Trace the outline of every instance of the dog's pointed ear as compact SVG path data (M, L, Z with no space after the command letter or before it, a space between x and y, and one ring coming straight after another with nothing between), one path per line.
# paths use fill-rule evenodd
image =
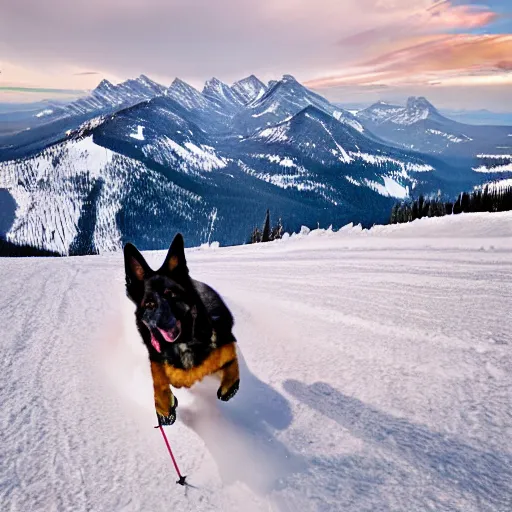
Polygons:
M126 285L127 293L131 299L138 302L141 297L138 296L144 293L144 288L143 281L152 272L142 255L133 244L127 243L124 248L124 257L125 267Z
M188 274L188 270L186 262L184 246L184 240L182 234L178 233L171 244L165 260L160 270L169 273L183 273Z
M144 258L134 245L130 243L127 243L124 248L125 269L127 277L128 276L134 280L139 281L143 281L148 274L150 269Z

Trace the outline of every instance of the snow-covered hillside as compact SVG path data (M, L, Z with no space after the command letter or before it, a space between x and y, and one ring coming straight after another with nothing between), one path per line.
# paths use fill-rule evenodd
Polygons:
M8 240L15 243L41 246L65 255L75 252L77 244L83 245L86 238L87 248L83 247L76 253L82 253L86 250L99 253L121 249L122 236L120 225L126 223L119 219L125 203L130 199L137 204L144 203L152 218L162 215L172 216L172 222L196 220L202 209L201 198L164 179L139 161L126 157L95 144L90 136L84 138L70 139L49 148L35 158L2 163L0 167L0 188L10 191L17 205L14 222L7 235ZM208 223L206 215L202 212L205 229ZM88 226L79 224L88 220ZM163 197L160 205L156 200Z
M123 259L117 254L81 258L0 260L2 275L0 369L0 502L2 511L224 511L280 511L506 512L512 510L512 403L511 304L512 296L512 213L459 215L373 229L369 232L349 227L338 232L320 231L264 245L188 250L190 274L213 285L224 297L236 317L235 331L244 360L239 394L227 404L215 400L215 384L204 382L191 391L179 391L178 422L166 430L179 464L194 488L176 486L174 470L158 430L152 428L155 422L149 366L133 322L133 308L123 292ZM162 262L164 252L146 254L153 267Z

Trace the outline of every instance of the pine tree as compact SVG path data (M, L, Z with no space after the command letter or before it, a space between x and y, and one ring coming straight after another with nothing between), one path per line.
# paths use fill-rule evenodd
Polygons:
M418 218L422 218L424 215L424 201L425 203L424 196L422 195L420 195L418 201Z
M413 220L412 217L412 209L410 205L406 203L405 205L404 203L404 216L405 222L410 222Z
M462 212L461 205L461 195L458 196L458 197L454 204L453 209L453 214L459 214Z
M461 194L461 211L464 212L469 212L470 210L470 197L468 193L465 192Z
M390 220L390 223L393 224L397 224L398 222L398 215L399 209L400 207L398 203L395 203L392 209Z
M268 208L267 210L264 225L262 234L261 238L261 242L269 242L270 240L270 236L271 232L270 227L270 216Z
M270 238L272 240L277 240L282 238L283 231L282 222L281 218L279 218L278 223L272 228Z
M404 221L403 209L403 205L398 205L396 217L396 222L399 223L403 223Z
M418 202L416 201L414 201L412 205L412 219L413 221L419 218L419 213Z
M501 198L500 208L499 211L508 211L512 210L512 187L509 187L503 191Z
M252 244L261 242L261 233L258 227L255 227L251 235L249 243L251 243Z

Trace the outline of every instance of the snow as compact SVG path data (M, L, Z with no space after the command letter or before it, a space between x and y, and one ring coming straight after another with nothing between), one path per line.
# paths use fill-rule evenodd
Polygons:
M231 88L234 91L241 97L246 105L250 105L256 103L265 93L268 87L257 78L253 75L234 83Z
M480 166L476 168L473 168L473 171L481 173L486 173L507 172L512 172L512 163L501 165L490 167L483 165Z
M434 171L433 167L427 164L419 164L411 162L404 162L390 157L365 153L358 151L360 152L349 152L350 157L361 159L367 163L383 167L384 166L394 165L399 167L404 172L429 172Z
M279 163L281 166L286 167L296 167L296 165L291 158L283 158Z
M345 117L344 113L341 111L334 111L332 115L337 120L342 123L352 127L353 128L359 132L362 133L364 132L364 127L355 119Z
M482 190L486 188L490 191L501 191L505 190L510 187L512 187L512 178L508 179L498 180L480 185L474 187L475 190Z
M42 243L44 247L62 253L67 253L72 242L76 236L79 217L84 198L81 191L75 185L76 176L86 176L92 180L100 178L108 180L104 172L112 164L114 153L93 143L91 136L77 141L68 141L51 149L47 154L38 155L32 159L4 162L0 164L0 187L9 190L17 205L14 222L7 235L7 239L13 242L28 243L32 241L36 246ZM97 230L101 229L104 237L103 244L112 248L120 245L120 236L115 223L110 223L108 219L114 218L120 206L115 200L111 204L100 196Z
M361 185L357 180L352 177L348 175L345 175L345 179L354 185L359 186Z
M408 187L405 187L392 178L388 176L383 176L384 184L370 180L366 179L364 180L365 184L382 195L389 197L393 197L401 199L404 199L409 196L409 191Z
M512 155L510 154L478 154L477 157L483 159L499 159L497 160L506 159L512 159Z
M269 105L266 109L261 112L252 115L251 117L256 118L262 117L263 116L267 114L275 114L278 110L280 106L278 102L274 102Z
M266 91L265 89L261 88L258 92L256 96L254 98L250 103L255 103L259 101L262 98Z
M188 141L181 145L167 136L163 136L149 144L145 145L142 150L145 155L152 158L157 162L163 165L175 166L184 172L199 175L201 171L206 172L210 172L217 169L225 168L227 164L227 160L217 155L213 147L205 145L198 146L192 142Z
M468 142L472 140L472 139L464 135L464 138L457 137L456 135L450 134L445 133L438 130L431 129L427 129L427 133L429 133L440 136L447 139L451 142L456 143Z
M369 109L363 110L358 112L358 116L359 115L364 118L368 118L375 122L380 121L386 121L394 115L403 112L403 108L399 107L393 108L388 107L384 108L380 108L377 106L374 107ZM387 104L380 102L379 105L387 106Z
M204 162L203 167L204 170L218 169L226 167L226 161L216 155L214 147L203 145L200 147L190 142L186 142L184 145L191 153L199 158L200 161Z
M194 488L177 487L172 464L155 424L149 364L134 325L133 308L124 294L123 262L120 255L55 259L0 259L3 279L0 309L3 313L0 382L1 395L0 496L3 511L155 511L205 512L374 511L498 512L512 510L512 485L511 322L508 307L512 296L512 213L458 215L366 230L350 226L338 232L320 229L273 244L187 251L192 276L210 283L222 294L236 317L235 331L242 356L240 393L230 402L222 403L215 399L216 383L206 381L191 391L178 390L178 422L166 430L178 462ZM162 262L165 252L147 254L153 267Z
M238 106L243 105L241 101L234 93L228 85L222 82L216 78L212 78L206 82L203 90L203 94L220 100L229 104Z
M413 98L410 98L414 101L408 101L406 107L393 106L383 102L380 102L367 109L358 112L358 116L362 118L366 118L378 123L390 122L398 125L409 126L429 117L431 106L427 101L417 101Z
M205 109L209 108L210 104L209 100L193 87L180 79L176 79L167 91L167 95L174 99L179 103L189 110L196 109Z
M262 154L254 154L253 156L257 158L263 159L267 159L270 163L275 163L284 167L298 167L290 157L282 157L278 155Z
M135 133L130 133L130 137L141 141L145 140L143 133L144 127L139 125L137 128L137 132Z
M275 142L283 142L288 140L288 134L290 126L290 122L286 122L276 126L262 130L255 136L258 138L264 138L268 143Z
M71 138L49 148L43 153L30 158L0 163L0 187L8 190L16 203L15 220L5 237L12 242L42 247L63 254L68 254L76 235L81 212L94 186L102 182L96 204L96 221L93 236L94 246L100 253L119 250L121 246L121 236L116 219L122 204L131 187L138 187L143 183L151 183L159 193L176 197L172 202L175 216L191 219L191 209L200 201L200 197L183 189L171 182L163 181L159 173L148 168L142 163L111 151L94 143L91 135L81 139ZM78 130L78 132L88 131L86 127L97 122L94 120Z
M301 192L314 192L327 201L337 206L337 202L331 197L331 193L335 192L333 188L317 181L313 180L307 170L303 166L298 166L291 160L287 158L282 159L278 156L268 155L253 155L262 158L268 158L270 162L275 163L289 169L287 174L261 172L257 171L240 160L239 163L241 170L247 174L253 177L266 182L283 189L295 189Z
M55 111L52 109L45 109L40 112L36 114L35 113L35 117L39 118L47 116L52 114Z
M353 160L352 159L348 154L343 147L341 147L324 122L320 121L318 121L330 137L335 145L340 154L339 160L344 163L349 163ZM308 117L312 117L310 116L308 115Z
M394 116L391 120L394 124L411 125L415 123L428 118L429 112L427 109L421 109L416 111L410 112L406 110L401 114Z

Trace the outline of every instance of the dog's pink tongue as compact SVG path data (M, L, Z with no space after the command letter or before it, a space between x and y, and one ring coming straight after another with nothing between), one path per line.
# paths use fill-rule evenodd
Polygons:
M167 332L159 328L158 329L159 331L162 336L167 342L172 343L175 341L177 336L175 334L176 331L174 330L171 332Z
M159 342L152 333L151 336L151 342L153 346L158 353L161 353L160 343Z

